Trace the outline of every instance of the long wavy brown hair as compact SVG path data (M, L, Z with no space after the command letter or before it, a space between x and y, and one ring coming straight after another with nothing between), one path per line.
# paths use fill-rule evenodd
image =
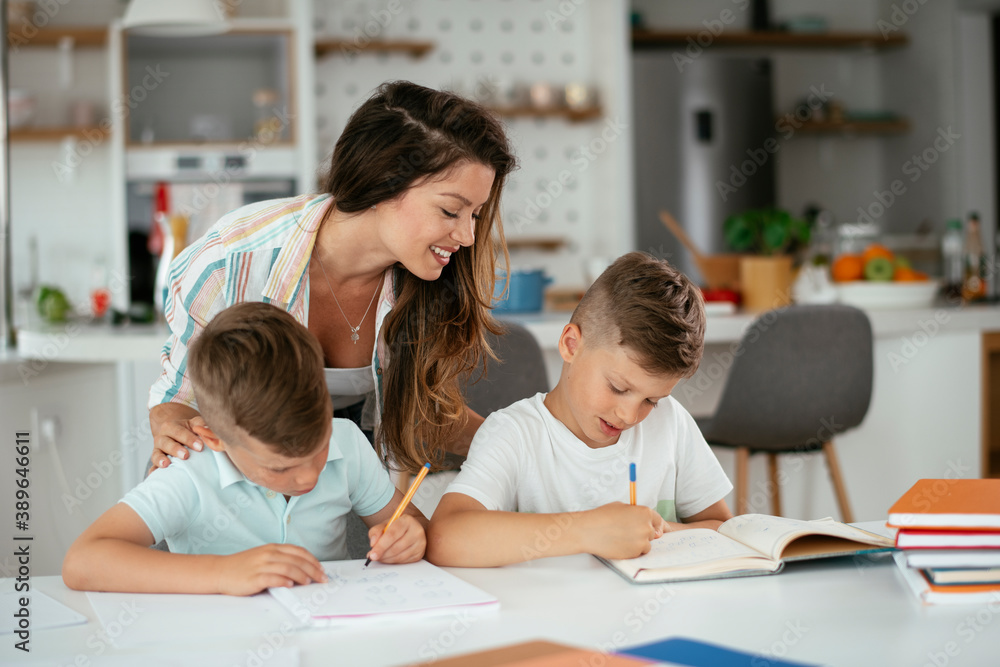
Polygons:
M466 98L403 81L384 83L351 117L335 146L325 187L341 212L355 213L400 195L417 182L444 172L464 161L486 165L496 172L489 197L476 222L475 243L454 253L438 280L425 282L397 264L394 270L395 306L384 322L382 334L389 348L389 358L383 361L383 408L375 444L382 458L396 469L414 471L427 462L440 469L447 445L455 441L467 422L466 405L460 389L460 379L493 354L486 338L487 331L497 335L502 330L490 314L498 259L506 272L510 265L498 208L506 177L517 165L502 125L490 111Z

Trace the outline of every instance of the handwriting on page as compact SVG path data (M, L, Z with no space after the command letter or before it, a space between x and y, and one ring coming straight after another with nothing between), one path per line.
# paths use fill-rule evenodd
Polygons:
M652 547L649 553L626 562L634 566L645 568L661 568L702 563L737 557L761 555L752 550L709 529L690 529L667 533L652 542Z
M271 594L288 607L295 616L306 622L310 619L358 618L389 613L409 613L455 605L477 605L495 602L493 597L425 561L399 565L386 566L376 563L368 568L362 567L362 560L323 563L329 582L321 584L270 589Z

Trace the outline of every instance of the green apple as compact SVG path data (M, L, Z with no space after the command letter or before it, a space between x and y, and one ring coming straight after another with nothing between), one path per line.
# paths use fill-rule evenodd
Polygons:
M864 268L864 275L867 280L872 281L891 281L894 273L894 267L892 261L884 257L876 257L867 261Z

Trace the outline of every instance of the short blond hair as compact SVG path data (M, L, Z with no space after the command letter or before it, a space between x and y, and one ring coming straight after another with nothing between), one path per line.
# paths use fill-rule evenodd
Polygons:
M239 429L285 456L298 457L310 454L319 447L332 418L332 408L323 373L323 354L318 340L289 314L277 307L262 302L244 302L230 307L216 315L192 343L188 355L188 367L199 409L211 429L227 444L239 443Z
M585 345L604 346L615 344L625 347L648 372L676 377L689 377L696 372L704 350L705 317L703 297L697 286L683 274L668 263L641 252L632 252L622 256L603 272L588 290L574 311L570 321L580 327Z

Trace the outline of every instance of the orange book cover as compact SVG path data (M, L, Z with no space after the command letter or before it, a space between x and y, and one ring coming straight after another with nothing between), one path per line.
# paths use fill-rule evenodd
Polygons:
M902 529L943 530L959 529L964 530L1000 530L1000 479L921 479L908 490L889 510L888 526Z

